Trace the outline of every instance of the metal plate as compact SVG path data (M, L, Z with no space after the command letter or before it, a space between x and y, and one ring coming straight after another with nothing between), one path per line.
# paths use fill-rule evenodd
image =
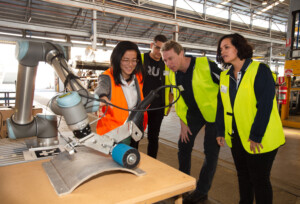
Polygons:
M144 175L146 173L144 171L138 168L132 169L128 169L121 166L114 161L111 156L108 156L90 148L84 146L76 147L77 154L76 152L74 155L70 155L66 152L63 152L52 159L48 162L43 163L43 166L49 178L52 185L59 196L68 194L72 192L75 188L88 179L96 175L104 172L116 170L120 170L130 172L138 176Z

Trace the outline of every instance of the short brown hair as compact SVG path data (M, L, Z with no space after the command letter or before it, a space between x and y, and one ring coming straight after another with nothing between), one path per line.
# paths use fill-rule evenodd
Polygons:
M161 49L162 53L164 51L168 51L172 49L174 49L174 52L178 54L178 56L181 52L182 51L184 50L182 46L179 43L172 40L170 40L165 43L164 44Z

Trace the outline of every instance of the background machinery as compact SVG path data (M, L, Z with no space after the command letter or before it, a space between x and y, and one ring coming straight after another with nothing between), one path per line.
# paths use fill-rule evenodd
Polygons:
M290 27L291 27L290 31L290 35L287 39L287 46L289 49L287 54L285 64L285 68L284 66L285 72L286 96L285 95L286 100L286 104L282 104L281 113L281 118L283 126L296 128L300 128L300 120L297 114L300 113L300 94L299 96L300 90L299 80L300 74L300 29L299 31L300 25L300 6L299 2L292 8L297 10L291 11Z

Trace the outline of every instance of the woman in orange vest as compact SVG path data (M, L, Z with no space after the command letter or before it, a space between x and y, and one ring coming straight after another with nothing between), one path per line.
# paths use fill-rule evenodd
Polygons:
M112 53L110 59L111 67L98 77L98 85L94 92L99 96L99 98L124 109L133 109L137 104L143 100L142 87L143 89L143 72L140 52L137 45L135 43L128 41L122 41L117 44ZM100 113L99 117L103 116L107 107L107 111L103 118L99 120L96 128L97 134L102 135L124 124L129 115L129 112L115 107L109 106L102 102L101 102L99 107ZM138 143L130 140L130 136L122 142L136 148L138 147ZM143 124L145 129L147 122L146 110L144 114L144 119L139 126Z

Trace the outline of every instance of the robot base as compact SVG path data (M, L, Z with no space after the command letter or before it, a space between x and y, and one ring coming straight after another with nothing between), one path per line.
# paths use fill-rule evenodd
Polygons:
M77 153L73 155L69 155L68 152L64 152L58 155L52 159L48 162L43 163L43 167L45 170L49 178L52 185L59 196L64 195L71 193L74 189L85 181L94 176L103 172L119 170L126 171L134 174L138 176L141 176L145 174L145 172L138 168L132 169L128 169L121 166L114 161L111 156L105 155L97 151L90 148L83 146L81 146L76 148Z

